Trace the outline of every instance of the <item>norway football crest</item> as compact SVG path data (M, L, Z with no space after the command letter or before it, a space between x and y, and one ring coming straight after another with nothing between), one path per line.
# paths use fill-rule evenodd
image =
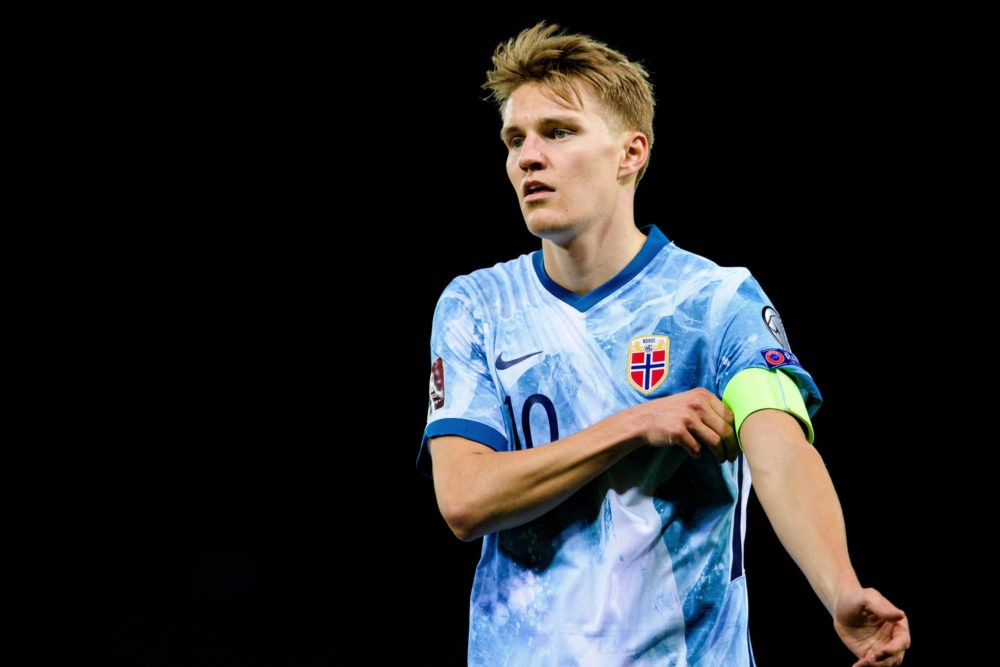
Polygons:
M669 359L669 337L664 335L647 335L634 338L629 342L628 359L628 378L631 385L641 392L648 394L657 388L668 375Z

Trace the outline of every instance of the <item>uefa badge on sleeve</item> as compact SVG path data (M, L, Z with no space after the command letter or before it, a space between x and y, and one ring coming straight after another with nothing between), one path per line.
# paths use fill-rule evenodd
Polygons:
M778 348L768 348L760 351L766 364L769 369L773 369L788 366L802 366L794 354L787 350Z
M669 373L669 355L670 341L667 335L645 335L631 339L628 348L628 380L633 387L643 393L648 394L660 386Z

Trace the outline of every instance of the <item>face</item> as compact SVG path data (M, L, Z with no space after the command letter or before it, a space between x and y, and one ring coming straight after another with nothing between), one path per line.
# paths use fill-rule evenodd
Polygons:
M629 133L610 126L598 101L584 85L582 90L583 108L567 103L539 83L528 83L516 89L503 108L501 137L508 150L506 165L508 177L516 192L527 227L536 237L567 240L596 225L610 222L620 205L624 189L619 181L623 175L622 164L626 156Z

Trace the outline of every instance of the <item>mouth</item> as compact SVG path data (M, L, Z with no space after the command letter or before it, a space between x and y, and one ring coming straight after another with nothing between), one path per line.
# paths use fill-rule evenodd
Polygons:
M535 181L527 181L522 186L522 192L525 202L529 202L544 198L544 196L555 191L553 188L543 183Z

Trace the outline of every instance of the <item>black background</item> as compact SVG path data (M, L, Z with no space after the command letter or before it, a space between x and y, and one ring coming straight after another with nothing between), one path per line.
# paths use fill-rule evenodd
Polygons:
M622 6L591 13L483 8L302 12L276 4L136 7L94 2L9 15L8 135L14 270L13 374L5 473L4 599L13 615L0 654L9 665L207 665L464 664L469 588L479 546L455 540L437 513L430 484L413 467L426 412L430 321L437 295L451 277L534 249L504 174L498 115L480 88L494 45L541 18L594 35L648 66L659 99L652 166L637 193L637 221L657 224L680 246L755 272L781 313L794 351L815 377L827 401L815 420L818 446L840 491L856 570L910 615L914 641L906 665L941 665L958 640L954 607L981 576L971 500L974 470L994 460L966 433L965 421L982 409L966 386L980 352L976 335L990 266L979 230L994 218L996 40L981 16L906 12L893 15L659 10L655 16ZM753 504L746 553L753 639L760 665L850 665L826 613ZM973 665L979 646L958 649Z

